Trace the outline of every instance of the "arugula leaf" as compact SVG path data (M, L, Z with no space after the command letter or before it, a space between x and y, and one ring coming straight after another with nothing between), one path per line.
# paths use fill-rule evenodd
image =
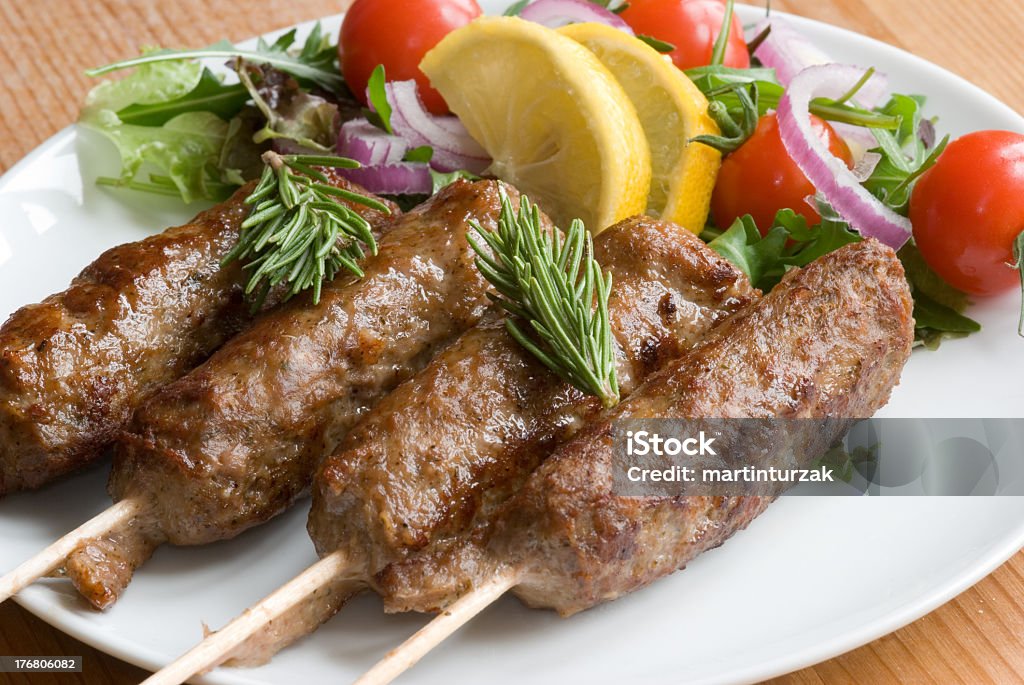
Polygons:
M709 243L709 247L741 269L750 279L755 286L781 267L781 259L789 233L783 227L773 227L766 236L762 237L752 217L747 215L736 220L729 229Z
M803 267L823 256L849 244L862 241L861 236L852 230L849 226L828 203L816 197L817 210L822 218L822 222L813 228L808 227L804 217L788 209L780 210L775 219L775 224L786 228L793 245L788 247L781 261L787 266Z
M778 82L774 69L760 67L739 69L713 64L686 70L687 75L709 100L708 112L722 130L722 136L704 136L693 139L725 153L738 149L753 133L758 119L770 111L777 109L786 89ZM810 111L823 119L885 131L898 129L902 120L895 114L867 110L847 102L816 98L810 103Z
M480 180L480 177L468 171L462 170L446 173L430 169L430 173L433 181L432 194L435 194L445 187L460 179L464 179L472 181Z
M922 117L923 97L895 94L879 112L897 119L899 123L896 129L889 131L872 128L871 132L879 144L873 151L881 154L882 158L869 178L864 182L864 186L877 197L896 212L906 216L913 187L917 179L933 166L949 142L949 135L931 149L924 138L933 137L934 131L929 122Z
M977 332L981 330L980 324L950 308L936 302L920 291L914 295L914 315L916 329L930 329L937 332L960 334L967 334Z
M910 197L916 180L934 165L948 144L950 139L948 135L928 153L921 144L921 158L909 159L895 141L895 137L887 131L873 130L872 131L881 146L872 151L881 153L882 157L875 169L863 185L884 203L895 211L905 216L908 214Z
M914 300L915 343L935 351L945 339L959 338L981 330L981 325L962 314L969 304L968 296L942 280L927 264L914 243L910 242L897 253L903 265Z
M819 212L824 220L814 227L808 226L806 218L790 209L779 210L770 229L763 237L749 214L735 221L729 230L709 241L709 246L745 272L755 286L766 291L774 287L790 268L805 266L820 257L848 244L861 241L861 237L849 228L828 204L818 200Z
M368 81L368 97L373 117L368 117L370 121L390 134L394 134L391 123L392 108L387 99L385 88L386 77L384 65L378 65L373 71Z
M425 145L408 150L404 156L402 161L425 163L429 163L432 159L433 155L433 151L432 147Z
M183 96L168 101L144 104L136 102L116 112L123 123L147 126L161 126L180 114L192 111L207 111L216 114L225 120L229 120L239 112L249 98L246 88L241 84L226 85L208 69L203 68L198 82L192 90Z
M95 77L123 69L164 62L211 58L226 58L239 59L258 64L268 64L299 79L301 83L314 85L334 93L344 92L345 82L338 68L336 51L318 23L314 28L301 50L295 55L290 50L295 40L295 30L289 31L272 44L260 39L255 50L243 50L226 41L221 41L207 47L198 49L161 49L147 52L140 56L86 71L87 75Z
M967 295L947 283L928 266L916 245L911 240L898 253L908 280L914 290L923 293L936 302L957 312L963 312L970 303Z

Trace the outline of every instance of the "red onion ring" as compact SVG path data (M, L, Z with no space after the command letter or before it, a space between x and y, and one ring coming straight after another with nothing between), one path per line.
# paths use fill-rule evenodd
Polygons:
M794 77L779 104L777 115L781 139L789 155L827 202L856 230L864 237L875 238L895 249L900 247L911 237L911 225L908 219L894 212L864 188L843 161L831 154L812 127L809 111L810 101L816 97L839 98L867 73L864 69L850 65L829 64L808 67Z
M398 162L373 166L366 166L354 169L341 169L337 170L346 178L360 185L373 194L396 195L431 194L433 185L429 164L424 163Z
M771 30L768 36L755 51L754 55L764 66L775 69L777 80L786 87L795 75L809 66L831 63L833 60L801 33L795 29L791 23L778 16L770 16L760 20L754 30L754 35L759 35L770 25Z
M813 43L790 22L782 17L772 15L763 19L756 25L753 35L758 35L770 25L771 32L754 53L764 66L775 69L778 82L787 87L794 76L807 67L833 63L833 59ZM860 89L854 99L865 108L874 108L886 100L889 91L887 75L876 72L872 79Z
M340 129L336 150L340 156L350 158L365 166L373 166L401 162L410 145L399 136L390 135L373 125L366 119L355 119L344 123Z
M585 22L594 22L604 24L623 31L631 35L635 35L631 27L619 16L607 9L586 0L536 0L526 6L521 12L519 16L523 19L552 28L557 28L570 23Z
M429 113L420 100L415 80L389 82L385 84L386 95L392 107L391 126L395 133L409 143L410 147L429 146L433 149L431 166L440 171L450 172L462 169L478 174L484 171L491 163L489 156L477 142L472 139L456 116L436 116Z

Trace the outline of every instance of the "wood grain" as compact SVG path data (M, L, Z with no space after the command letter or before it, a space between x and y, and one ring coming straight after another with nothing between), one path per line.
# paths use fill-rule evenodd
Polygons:
M53 134L74 121L81 101L91 84L82 69L133 55L143 45L200 46L224 38L235 40L342 10L346 0L176 0L169 2L149 0L0 0L0 173ZM991 576L930 615L890 635L840 657L772 682L797 685L859 683L1024 683L1024 553L1020 553ZM981 3L952 0L775 0L772 7L834 23L904 48L961 75L1024 112L1024 69L1020 66L1018 45L1024 28L1024 4L1016 0L991 0ZM110 685L138 682L145 673L69 638L9 602L0 605L0 653L11 655L84 655L84 674L16 676L0 674L0 683L43 685L71 682Z

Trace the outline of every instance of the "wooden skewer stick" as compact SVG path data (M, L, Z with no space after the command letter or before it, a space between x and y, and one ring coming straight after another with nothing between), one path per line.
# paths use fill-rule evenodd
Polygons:
M518 573L513 570L497 576L463 596L398 647L392 650L360 678L352 685L386 685L414 665L431 650L512 588L518 584Z
M340 552L334 552L318 561L294 578L248 609L221 629L211 634L185 654L144 681L141 685L178 685L194 675L208 671L232 657L234 652L248 640L291 609L295 608L320 590L345 578L350 570L350 565L346 557ZM362 581L352 581L352 586L362 586Z
M113 505L56 541L0 579L0 602L4 601L60 566L82 541L105 534L123 525L135 517L142 510L142 503L136 499L125 499Z

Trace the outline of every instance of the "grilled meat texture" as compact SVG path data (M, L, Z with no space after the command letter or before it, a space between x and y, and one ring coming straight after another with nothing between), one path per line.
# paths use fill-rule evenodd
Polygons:
M145 239L108 250L78 275L67 290L16 311L0 329L0 493L36 488L97 460L145 397L198 364L251 319L243 299L244 275L238 263L221 268L220 261L237 241L240 226L250 211L243 202L252 185L237 191L231 199L198 215L189 223ZM358 205L351 205L375 225L383 222L383 214ZM365 192L333 174L330 182L358 192Z
M562 381L513 340L497 315L468 332L376 407L345 440L340 451L326 461L316 480L309 529L320 555L342 549L350 564L369 576L388 564L429 544L453 538L512 494L547 453L601 411L601 402ZM594 239L595 257L612 275L614 285L609 304L621 393L627 396L646 376L693 345L708 330L759 295L739 271L684 228L645 217L635 217L610 228Z
M488 307L487 285L478 272L466 237L470 219L494 229L501 208L497 182L455 183L423 205L393 222L380 242L379 254L363 261L364 278L341 276L324 286L318 305L306 293L266 314L187 376L160 389L137 411L128 431L118 441L109 487L112 498L141 497L147 508L145 528L150 547L165 541L181 545L202 544L231 537L282 512L308 487L315 465L375 402L429 361L435 351L479 320ZM92 559L72 559L67 568L79 588L105 588L87 598L104 598L127 583L124 566L97 563L96 552L118 545L92 545Z
M232 653L231 663L258 664L331 617L349 597L371 583L373 571L426 545L445 545L517 489L540 457L602 409L599 402L558 379L510 337L498 312L494 313L439 354L423 370L380 402L349 434L316 478L310 529L321 554L343 550L331 563L346 570L317 592L308 596ZM686 350L708 329L758 296L744 275L683 228L639 216L607 230L595 240L595 257L613 274L614 286L609 304L622 395L627 395L649 374Z
M787 277L773 292L714 330L695 348L659 372L623 402L551 455L488 525L478 526L459 546L390 566L377 580L388 610L436 610L500 571L514 569L520 582L514 592L529 606L554 608L566 616L631 592L682 567L701 552L717 546L743 528L771 502L769 497L617 497L612 491L612 423L621 418L725 417L854 418L870 417L886 403L910 354L913 338L912 303L902 268L893 251L872 240L844 248Z

